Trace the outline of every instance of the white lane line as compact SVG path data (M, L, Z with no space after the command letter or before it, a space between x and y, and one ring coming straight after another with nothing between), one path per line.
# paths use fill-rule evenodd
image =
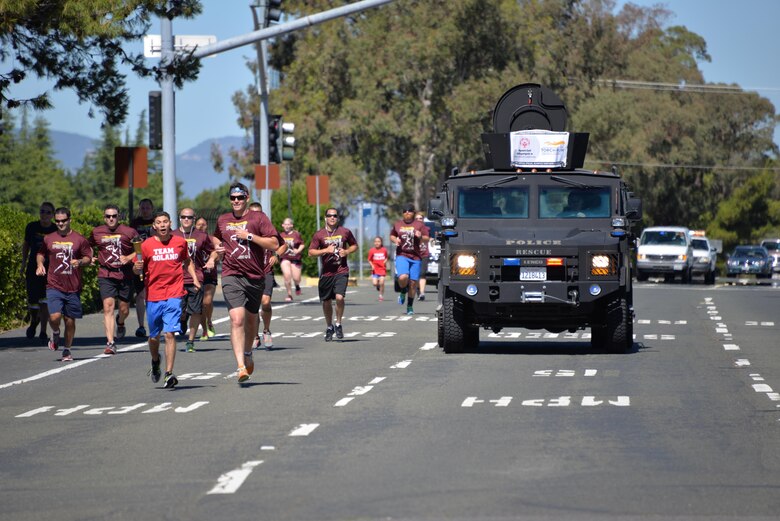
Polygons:
M735 361L735 365L738 367L750 366L751 365L748 359L738 359L736 360Z
M320 425L315 423L313 424L302 424L294 430L290 432L289 436L307 436L313 432Z
M395 369L406 368L412 363L412 360L404 360L393 365L389 368Z
M217 483L207 494L232 494L236 492L251 473L253 469L263 463L262 459L254 461L249 461L245 463L239 468L223 474L218 478Z
M422 350L431 350L437 347L439 343L435 342L428 342L430 343L426 343L419 349Z
M373 379L368 383L374 385L379 383L386 379L386 377L377 377Z
M341 407L345 406L355 398L353 397L346 397L341 399L334 404L334 407Z
M4 384L0 384L0 389L8 388L13 386L31 382L47 377L52 376L71 369L96 361L100 359L109 358L115 355L106 355L101 353L88 359L71 362L64 362L62 366L33 376L10 382ZM142 347L146 348L149 344L145 341L116 349L119 352L123 352L132 351ZM225 317L212 321L216 324L229 321L230 317Z
M724 350L729 351L739 351L740 349L740 347L738 345L734 344L723 344L723 346Z
M772 388L769 385L765 384L753 384L752 386L755 392L760 393L770 393L774 392Z

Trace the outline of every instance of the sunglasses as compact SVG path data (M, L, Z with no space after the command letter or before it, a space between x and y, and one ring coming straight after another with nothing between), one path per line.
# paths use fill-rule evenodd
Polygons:
M118 214L104 214L104 218L108 219L117 218L118 216Z
M54 222L58 224L68 223L67 222L71 219L67 218L65 219L54 219Z
M180 219L194 219L194 216L192 215L179 215Z
M338 214L326 214L325 217L329 217L331 218L338 217Z
M245 196L232 196L232 195L228 198L232 201L242 201L247 199L247 197Z

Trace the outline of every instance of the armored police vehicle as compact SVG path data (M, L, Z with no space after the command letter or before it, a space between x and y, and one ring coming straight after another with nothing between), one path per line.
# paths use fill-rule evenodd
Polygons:
M633 300L630 249L635 241L629 227L641 217L641 203L616 172L582 170L589 134L565 132L567 116L564 104L554 92L537 84L522 84L507 91L498 102L493 113L493 132L481 135L489 169L462 173L455 171L445 181L440 192L429 202L428 217L440 223L439 239L441 243L438 318L438 343L448 354L478 347L480 328L498 332L507 326L560 332L590 329L593 349L626 353L633 345Z

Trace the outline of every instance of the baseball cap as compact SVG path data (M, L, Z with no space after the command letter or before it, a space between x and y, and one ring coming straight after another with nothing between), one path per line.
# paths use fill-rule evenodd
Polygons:
M404 212L414 212L415 210L415 206L413 203L409 203L405 205L403 209Z

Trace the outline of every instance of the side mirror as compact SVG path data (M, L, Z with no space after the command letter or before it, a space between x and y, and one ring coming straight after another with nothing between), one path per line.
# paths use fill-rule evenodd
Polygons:
M444 210L444 201L445 200L438 196L430 200L429 199L427 214L428 219L433 221L437 221L445 215Z
M642 202L641 198L635 197L632 195L627 199L626 206L626 217L631 220L637 221L642 218Z

